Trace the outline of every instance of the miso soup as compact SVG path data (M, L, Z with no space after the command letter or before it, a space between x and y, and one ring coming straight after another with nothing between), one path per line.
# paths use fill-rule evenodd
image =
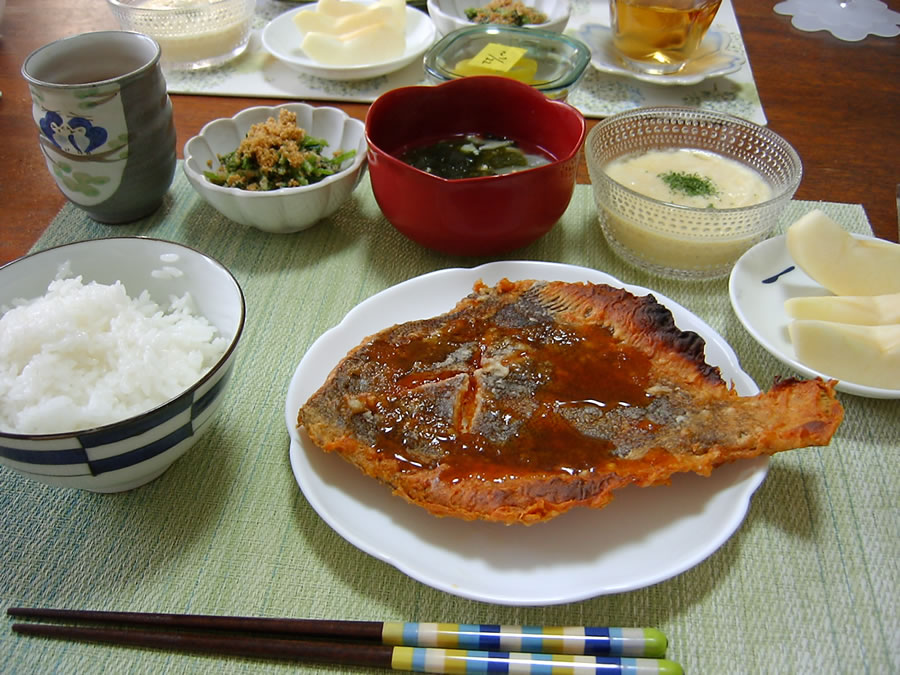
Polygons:
M463 134L437 140L431 140L406 148L397 154L400 160L418 169L446 179L461 179L505 174L523 170L550 163L555 159L543 150L534 146L526 147L513 139L486 134Z

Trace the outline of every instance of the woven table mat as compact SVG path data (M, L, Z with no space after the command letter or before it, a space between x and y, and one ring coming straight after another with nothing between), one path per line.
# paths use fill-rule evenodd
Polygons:
M166 71L169 93L274 98L300 100L372 102L384 92L400 87L427 83L422 58L393 73L361 80L328 80L300 72L271 55L263 45L261 34L268 22L297 7L296 3L277 0L257 0L253 29L247 49L241 56L216 68L185 71ZM760 124L767 122L731 0L723 0L711 30L722 35L723 47L719 60L742 59L743 63L738 70L727 75L711 77L690 85L677 85L648 82L620 74L603 72L590 65L567 101L588 117L604 117L635 108L657 105L677 105L733 114ZM609 2L592 0L573 0L571 17L567 25L566 34L586 42L590 48L603 51L601 35L609 29Z
M216 257L234 273L246 294L248 318L232 382L212 430L161 477L142 488L114 495L46 487L1 468L0 593L6 605L349 619L658 627L670 638L669 656L692 673L811 672L898 672L897 640L900 543L897 402L841 395L847 416L830 446L778 454L738 531L709 559L669 580L641 590L549 607L498 606L461 598L425 586L344 541L309 507L291 473L283 409L287 385L306 349L352 307L380 290L417 275L445 267L469 267L488 260L445 256L420 248L396 232L380 214L367 178L337 214L301 234L271 235L231 223L195 195L180 170L160 212L140 222L116 228L95 223L69 204L58 214L34 249L104 236L143 235L182 242ZM689 308L722 334L736 351L745 370L764 388L790 371L757 345L736 319L728 301L727 280L687 283L650 277L622 263L609 251L600 232L589 186L578 186L569 209L551 233L508 259L557 261L600 269L628 283L649 287ZM0 633L0 672L284 672L299 670L295 664L71 644L17 637L7 630ZM784 215L781 228L812 208L820 208L852 232L871 232L862 206L794 201ZM337 668L311 665L300 672L342 672Z

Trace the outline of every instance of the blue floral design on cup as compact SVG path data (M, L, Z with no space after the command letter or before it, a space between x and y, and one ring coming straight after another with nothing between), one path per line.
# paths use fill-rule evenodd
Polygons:
M105 143L108 137L108 131L103 127L94 125L89 119L82 117L73 117L66 121L57 111L47 111L39 123L42 133L61 151L69 154L88 155Z
M132 222L148 215L159 207L173 179L176 161L176 137L166 83L159 64L160 47L150 36L124 31L97 31L64 38L39 48L26 58L21 72L29 84L32 100L32 116L38 129L39 145L55 183L69 200L98 222L111 223Z

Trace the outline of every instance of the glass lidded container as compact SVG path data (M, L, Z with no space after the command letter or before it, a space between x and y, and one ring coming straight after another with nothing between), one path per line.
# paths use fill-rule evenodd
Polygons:
M551 99L564 100L579 83L591 59L590 49L580 41L560 33L539 29L483 24L460 29L447 34L432 46L426 54L424 63L427 80L437 84L471 75L498 75L522 81L533 86Z

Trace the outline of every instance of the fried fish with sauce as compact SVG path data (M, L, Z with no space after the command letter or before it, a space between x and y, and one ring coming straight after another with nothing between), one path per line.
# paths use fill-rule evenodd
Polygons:
M440 516L528 524L552 518L575 506L602 507L610 501L614 490L629 485L648 486L666 484L676 472L708 473L725 462L829 442L844 413L834 394L834 382L783 380L758 396L740 397L722 378L718 369L705 363L703 339L696 333L678 330L670 311L653 298L598 284L503 280L493 288L480 284L450 312L434 318L408 322L381 331L351 351L298 413L298 423L319 448L340 454L365 473L391 486L395 494Z

